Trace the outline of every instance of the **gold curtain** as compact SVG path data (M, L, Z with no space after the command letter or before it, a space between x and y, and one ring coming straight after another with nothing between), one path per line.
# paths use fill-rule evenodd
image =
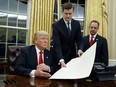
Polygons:
M31 0L31 12L30 10L31 13L30 18L30 22L29 37L30 35L29 40L29 44L32 44L33 42L33 36L35 32L42 30L46 31L50 34L49 38L51 35L51 30L53 21L53 17L54 5L54 0ZM58 0L58 10L60 6L60 0ZM48 49L50 46L50 37L49 40L49 46Z
M85 30L84 34L87 35L89 32L89 25L91 20L95 20L99 21L100 24L98 34L101 34L99 35L103 36L107 38L107 22L108 24L107 19L107 13L106 8L107 4L107 0L86 0L86 4L85 17Z

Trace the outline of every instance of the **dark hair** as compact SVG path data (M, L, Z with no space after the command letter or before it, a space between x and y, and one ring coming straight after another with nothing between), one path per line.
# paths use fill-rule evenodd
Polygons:
M69 9L73 8L74 9L73 5L71 4L73 3L67 2L63 4L62 7L62 11L64 11L64 9Z
M93 20L90 22L90 26L92 22L93 24L93 22L98 24L98 28L99 26L99 22L97 20Z

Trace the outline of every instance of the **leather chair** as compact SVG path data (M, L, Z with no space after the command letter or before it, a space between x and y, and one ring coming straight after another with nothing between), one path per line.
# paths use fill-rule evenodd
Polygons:
M20 48L25 46L8 46L7 57L8 64L7 73L10 74L16 74L14 72L14 68L16 63L16 59L20 52Z

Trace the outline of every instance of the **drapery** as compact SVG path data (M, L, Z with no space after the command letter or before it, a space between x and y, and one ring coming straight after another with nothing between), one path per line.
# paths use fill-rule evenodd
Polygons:
M50 42L51 32L52 28L51 30L53 22L54 10L54 0L31 0L31 9L30 13L31 11L30 18L29 33L29 44L32 44L33 42L33 37L35 32L42 30L47 31L49 34L49 45L48 49L50 46ZM60 0L56 0L58 1L58 14L60 11L59 12L60 5ZM58 17L59 19L59 16Z
M107 6L106 8L107 4L107 0L87 0L86 3L86 8L85 12L86 10L85 15L85 30L84 34L87 35L89 32L89 25L91 20L97 20L100 24L98 34L99 34L104 37L107 38L107 27L108 23L107 16L107 8L106 10Z

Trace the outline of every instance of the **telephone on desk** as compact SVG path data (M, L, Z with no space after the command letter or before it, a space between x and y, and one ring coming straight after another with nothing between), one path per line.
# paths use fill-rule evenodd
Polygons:
M102 63L95 63L93 67L92 73L95 73L92 75L96 76L94 77L100 81L112 80L116 80L116 75L115 77L116 73L116 65L112 66L106 66Z

